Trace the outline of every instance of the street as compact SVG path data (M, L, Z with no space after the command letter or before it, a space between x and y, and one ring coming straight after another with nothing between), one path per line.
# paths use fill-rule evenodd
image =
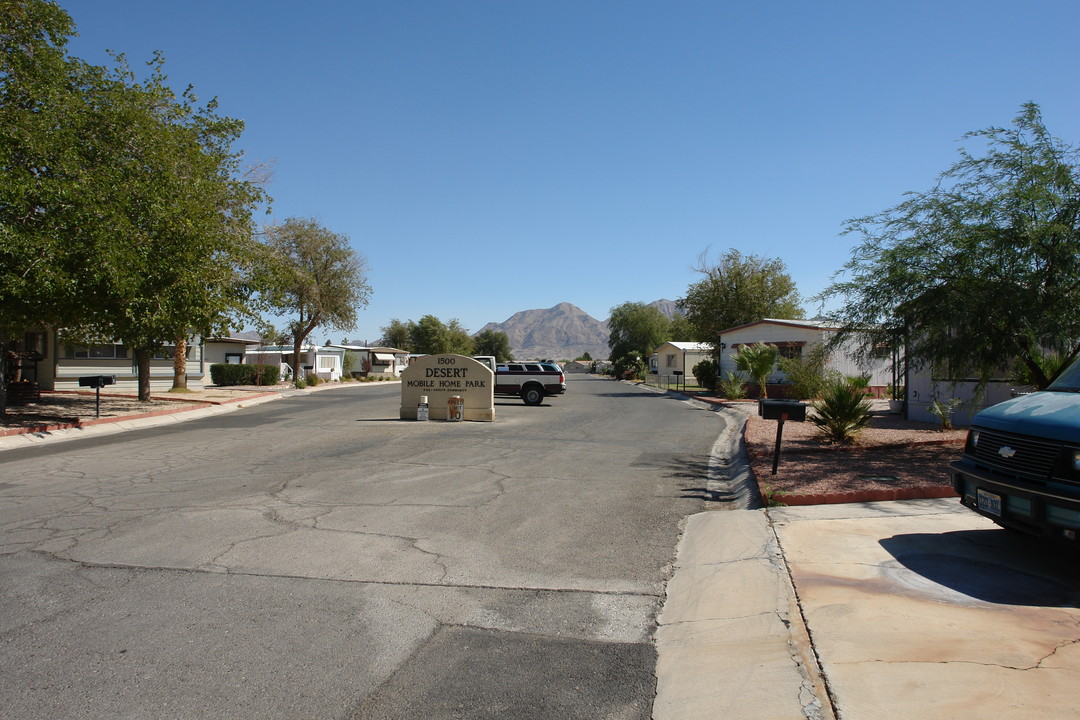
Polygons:
M575 376L566 394L531 408L512 398L497 399L494 424L398 421L399 386L334 389L181 424L4 453L0 460L0 669L7 718L649 718L657 657L650 638L684 518L704 508L711 447L727 423L722 414L665 395L594 377Z

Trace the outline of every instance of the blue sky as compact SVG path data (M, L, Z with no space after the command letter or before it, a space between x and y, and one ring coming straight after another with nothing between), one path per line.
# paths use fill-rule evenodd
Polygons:
M1039 103L1051 133L1079 143L1080 4L1076 0L848 2L774 0L770 3L505 0L492 1L59 0L79 26L70 52L91 62L106 63L105 49L126 53L134 65L162 49L173 86L193 85L201 99L218 98L222 112L247 122L240 145L252 162L274 161L272 220L306 215L347 236L368 262L373 294L354 331L317 333L318 337L376 340L389 319L458 318L471 332L523 310L571 302L600 320L621 302L680 298L697 276L692 269L703 250L714 258L728 249L782 259L805 297L819 293L848 258L854 239L840 236L844 220L886 209L908 190L924 190L954 161L964 132L1009 123L1026 100Z

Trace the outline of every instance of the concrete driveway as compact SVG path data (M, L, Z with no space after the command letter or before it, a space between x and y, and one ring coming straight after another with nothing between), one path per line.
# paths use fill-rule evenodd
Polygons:
M1080 705L1080 573L1075 555L998 527L950 499L834 505L699 514L689 520L657 636L661 664L686 662L685 668L664 667L654 718L839 718L853 720L1015 717L1028 719L1077 717Z

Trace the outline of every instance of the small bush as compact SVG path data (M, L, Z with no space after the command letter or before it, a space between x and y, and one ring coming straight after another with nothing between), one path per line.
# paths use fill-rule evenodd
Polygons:
M306 389L307 383L303 378L297 378L294 382L294 386L298 389Z
M817 425L820 433L830 442L852 444L859 433L870 421L871 403L866 399L865 387L861 387L853 378L829 382L819 402L814 405L815 414L807 419Z
M322 381L317 374L308 374L306 381L308 386L314 387L319 385Z
M704 389L711 390L716 388L718 376L718 367L716 362L712 360L704 360L693 366L692 371L697 380L697 384Z
M214 385L221 386L248 385L276 385L280 380L280 368L275 365L229 364L212 364L210 368L211 380Z
M728 399L736 400L745 398L747 394L746 383L745 377L732 371L728 371L720 382L718 387L721 397Z
M779 358L777 365L791 383L790 396L798 399L813 400L821 398L829 384L839 379L839 373L827 368L829 353L824 345L813 346L805 355L793 358Z

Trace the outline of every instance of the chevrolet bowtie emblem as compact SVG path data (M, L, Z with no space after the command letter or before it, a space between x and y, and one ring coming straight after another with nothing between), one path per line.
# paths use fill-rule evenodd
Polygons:
M1016 454L1016 450L1008 446L1003 446L998 450L998 454L1002 457L1006 459L1012 458Z

